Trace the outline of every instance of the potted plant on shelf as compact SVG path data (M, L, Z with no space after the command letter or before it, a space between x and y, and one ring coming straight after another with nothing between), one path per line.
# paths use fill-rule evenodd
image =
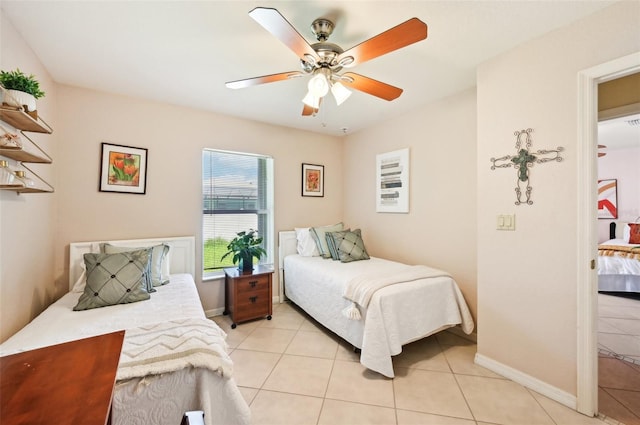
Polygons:
M6 96L3 90L2 102L10 106L24 107L26 112L32 112L36 111L36 99L44 97L45 93L40 89L39 84L34 75L26 75L18 69L14 71L0 71L0 82L6 90Z
M233 255L232 259L234 264L239 264L238 269L242 272L249 272L253 270L253 257L260 259L262 255L266 255L266 251L260 246L264 238L258 236L257 231L250 229L248 232L244 231L238 232L236 237L227 244L228 252L223 255L221 259L222 260L231 255Z

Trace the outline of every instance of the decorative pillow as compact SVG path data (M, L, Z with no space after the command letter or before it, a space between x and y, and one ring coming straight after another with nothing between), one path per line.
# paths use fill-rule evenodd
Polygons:
M628 225L630 229L629 242L627 243L634 244L640 244L640 224L638 223L629 223Z
M152 249L150 269L151 288L149 292L156 292L152 287L161 286L169 283L169 277L168 270L165 274L165 262L168 266L169 261L168 254L170 250L170 246L166 244L162 244L146 247L136 247L138 248L117 246L106 243L101 244L101 252L109 254L124 252L129 252L138 250L151 248Z
M361 260L367 260L370 258L365 248L361 235L361 229L356 229L352 231L342 231L330 233L330 237L333 239L340 261L344 263Z
M310 233L314 240L316 244L318 250L321 256L325 258L331 258L331 254L330 254L326 240L326 232L343 231L343 223L336 223L338 224L328 226L314 227L310 228Z
M299 255L307 257L316 256L320 255L315 242L310 233L310 228L295 228L297 243L297 251Z
M333 232L327 232L325 235L326 240L329 252L332 260L340 260L336 245L332 236ZM352 230L348 228L348 229L343 230L348 232Z
M148 280L149 262L151 255L151 249L146 249L130 252L125 252L114 254L96 254L92 253L84 254L84 259L86 266L86 286L76 305L73 310L78 311L119 304L131 303L149 299L150 295L145 288Z

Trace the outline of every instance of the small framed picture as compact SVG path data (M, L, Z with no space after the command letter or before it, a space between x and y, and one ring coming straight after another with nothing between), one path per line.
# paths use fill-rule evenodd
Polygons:
M302 196L319 197L324 197L324 166L312 164L308 164L302 163Z
M107 143L102 143L100 178L99 190L103 192L114 192L140 194L146 194L147 153L147 149L119 145Z

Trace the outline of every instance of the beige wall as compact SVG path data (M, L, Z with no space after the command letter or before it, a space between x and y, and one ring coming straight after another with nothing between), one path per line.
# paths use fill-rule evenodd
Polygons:
M576 395L577 288L576 269L577 154L579 141L577 137L577 75L579 71L640 50L640 40L637 36L640 2L620 2L575 24L555 31L486 62L478 68L477 78L478 114L478 311L478 350L479 354L551 385L570 394ZM511 169L490 170L489 158L514 153L514 130L534 128L532 150L564 146L564 162L533 165L531 176L533 205L514 206L515 171ZM516 228L514 232L496 231L496 215L505 213L516 213Z
M50 304L55 295L51 277L54 269L54 226L57 218L56 205L56 195L39 193L18 195L14 192L0 190L0 341L4 340L19 329ZM0 70L13 70L18 68L27 74L35 74L46 96L38 101L38 112L54 129L54 133L50 135L27 133L29 137L44 149L54 160L53 165L29 164L29 167L55 187L58 183L54 172L58 169L57 154L61 140L57 131L59 121L55 105L58 98L57 89L47 72L28 46L24 42L10 22L5 18L0 9ZM10 161L10 166L15 168L15 161Z
M201 270L201 155L203 147L269 155L274 158L275 178L275 232L321 222L339 221L342 216L342 140L337 138L257 123L190 109L65 86L59 89L58 114L62 123L58 165L59 181L59 217L56 246L57 252L64 254L56 257L56 276L62 284L67 282L67 247L70 242L84 240L119 239L188 235L196 235L196 269ZM98 192L100 148L102 141L148 149L147 191L145 195ZM325 198L301 198L301 165L304 161L325 165ZM225 306L222 281L202 282L199 270L195 277L205 310L212 310Z
M271 155L275 164L275 231L342 220L342 139L232 118L210 113L55 84L13 26L2 17L2 69L19 68L38 77L47 96L39 102L39 112L54 129L53 135L37 135L33 137L54 159L53 165L35 165L34 169L55 186L55 194L17 194L0 190L0 341L7 339L68 290L68 244L75 241L191 235L196 236L197 271L201 266L201 152L204 147ZM102 141L131 146L143 147L149 150L146 196L98 192L100 145ZM301 166L302 162L319 163L325 166L325 198L301 198ZM222 281L202 281L199 273L196 280L205 310L221 309L225 302Z
M474 182L476 174L476 90L469 90L420 109L402 117L390 120L349 136L345 145L344 174L344 219L346 226L363 228L363 238L370 254L412 264L423 264L446 270L452 274L460 286L474 316L477 310L476 293L476 190ZM375 202L375 173L376 155L404 148L410 149L410 210L409 214L376 213Z

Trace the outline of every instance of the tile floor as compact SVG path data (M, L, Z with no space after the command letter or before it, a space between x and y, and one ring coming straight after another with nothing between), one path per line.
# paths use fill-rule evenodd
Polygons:
M599 318L598 325L599 373L599 412L607 417L615 419L627 425L640 425L640 298L632 298L616 296L605 294L598 294L598 303Z
M371 424L422 425L487 425L491 424L570 425L616 423L584 416L556 402L474 364L475 344L446 331L405 346L402 354L394 358L395 379L387 379L362 367L351 347L317 324L293 305L276 303L272 320L251 321L231 330L229 317L219 316L213 318L228 334L230 355L234 362L235 378L252 411L254 425L267 424L360 425Z

